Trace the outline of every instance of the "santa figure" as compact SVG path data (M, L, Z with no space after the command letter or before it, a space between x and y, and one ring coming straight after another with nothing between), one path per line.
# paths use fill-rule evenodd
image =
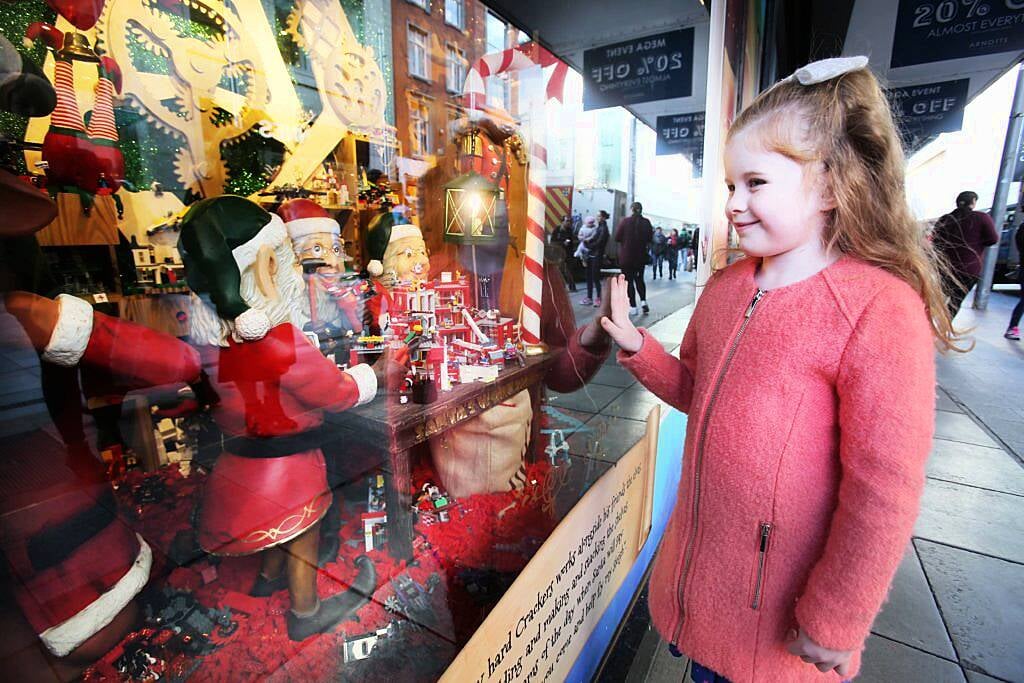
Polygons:
M49 652L59 658L58 669L72 671L99 658L133 628L139 612L134 599L148 581L153 557L149 545L117 516L117 507L109 485L104 479L102 462L90 454L68 449L68 476L55 496L52 489L21 491L27 498L17 512L3 516L4 552L15 580L15 596L19 606ZM80 366L105 370L113 393L190 384L203 387L199 354L175 338L95 311L84 300L64 294L53 300L25 292L12 292L5 296L6 310L21 324L31 345L40 353L40 362L66 368Z
M301 331L305 294L301 275L282 219L242 197L226 196L196 202L183 217L179 244L190 287L194 290L191 341L197 346L219 400L211 413L225 435L224 450L203 490L197 542L207 552L228 556L264 552L263 567L250 594L263 597L288 588L292 606L286 618L289 636L296 641L327 630L365 604L376 583L373 565L365 556L357 559L358 573L349 591L320 601L316 589L319 536L317 527L331 503L322 451L324 413L341 411L371 401L390 376L404 376L404 368L387 354L374 366L358 365L343 371L316 349Z

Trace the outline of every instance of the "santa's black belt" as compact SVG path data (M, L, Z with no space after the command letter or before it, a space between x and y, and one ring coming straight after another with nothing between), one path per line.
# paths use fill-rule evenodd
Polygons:
M224 445L225 451L241 457L257 459L283 457L303 452L321 448L326 435L326 431L322 426L297 434L262 438L246 437L234 437L226 441Z
M28 539L27 550L29 559L35 571L42 571L59 564L86 542L105 528L115 519L116 502L112 493L108 488L93 505L60 522L46 526Z

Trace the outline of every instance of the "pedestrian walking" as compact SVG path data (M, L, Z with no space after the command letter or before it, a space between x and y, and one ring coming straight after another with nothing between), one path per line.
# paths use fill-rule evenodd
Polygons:
M583 262L585 267L587 287L587 296L579 302L583 305L601 306L601 286L600 271L609 235L606 221L600 221L591 216L586 216L579 232L580 245L577 251L577 255Z
M574 293L577 289L570 262L574 251L573 247L574 237L571 217L566 216L551 234L549 243L559 248L554 251L554 258L559 262L559 269L570 291Z
M699 226L693 229L690 239L690 244L688 266L687 270L692 271L696 269L699 252L700 236L699 238L700 230Z
M664 232L662 227L658 226L655 230L653 235L651 248L652 258L652 279L664 278L663 267L666 256L668 237Z
M675 280L677 275L678 262L679 258L679 254L682 247L682 239L678 229L673 228L668 238L667 253L667 258L669 266L669 280Z
M1008 328L1004 334L1005 338L1016 341L1020 341L1019 324L1020 320L1024 311L1024 268L1018 265L1017 272L1017 277L1019 284L1019 300L1012 312ZM1015 234L1015 240L1019 256L1024 254L1024 230L1018 227Z
M976 285L982 269L984 252L987 247L998 243L999 237L991 217L974 209L979 195L971 191L963 191L956 197L956 210L941 217L936 223L932 235L932 241L936 251L944 258L945 266L941 272L942 287L946 295L951 319L955 317L969 291Z
M935 344L949 350L957 343L928 245L923 242L904 195L904 157L888 102L864 57L813 64L762 93L732 124L726 138L727 216L747 257L718 271L706 284L676 357L629 319L624 279L609 282L612 316L600 322L620 347L619 362L658 397L690 416L679 497L649 582L651 618L672 652L692 659L695 681L822 683L851 679L857 674L864 644L910 539L925 481L925 465L934 429Z
M644 282L644 273L654 232L652 225L649 220L642 215L642 205L635 201L631 206L631 215L621 220L615 230L615 241L619 243L618 256L619 265L627 284L631 315L637 314L637 294L644 314L650 313L646 298L646 286Z

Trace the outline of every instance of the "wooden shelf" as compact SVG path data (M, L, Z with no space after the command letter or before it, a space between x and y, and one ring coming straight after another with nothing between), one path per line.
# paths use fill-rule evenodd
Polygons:
M86 215L82 209L81 199L77 194L61 193L57 195L58 214L54 221L37 233L38 243L42 246L116 245L119 241L118 221L115 204L111 196L96 196L90 214Z

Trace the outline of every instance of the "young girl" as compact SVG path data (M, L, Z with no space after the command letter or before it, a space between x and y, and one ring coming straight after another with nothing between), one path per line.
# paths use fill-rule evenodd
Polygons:
M619 359L654 394L689 415L679 498L650 581L649 603L655 624L675 654L684 653L694 660L694 681L837 681L855 676L867 635L909 541L923 486L934 421L934 343L950 349L955 340L931 257L905 202L902 152L886 99L862 57L813 64L759 96L736 120L726 141L727 216L747 257L712 276L696 308L676 359L630 320L622 277L611 282L612 316L600 322L620 346Z

